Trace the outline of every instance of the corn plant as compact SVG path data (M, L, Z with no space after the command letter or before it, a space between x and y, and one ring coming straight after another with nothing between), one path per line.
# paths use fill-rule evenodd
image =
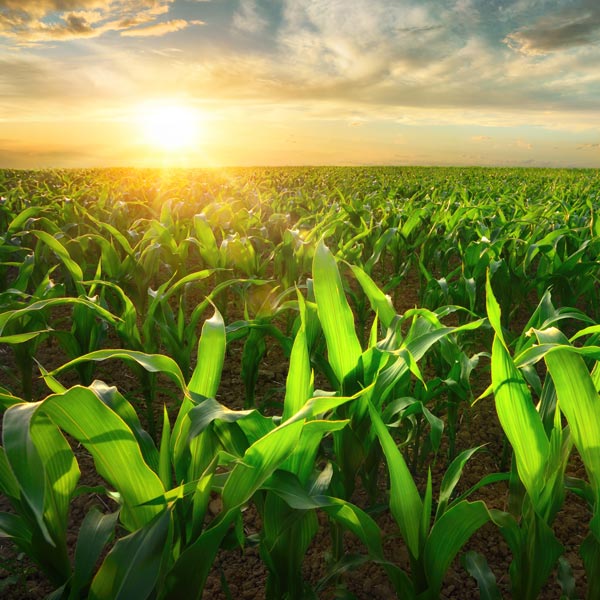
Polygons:
M275 321L293 308L295 303L285 300L293 292L293 288L280 292L277 287L272 287L268 282L257 280L245 282L244 288L249 291L245 292L244 319L233 322L227 327L228 343L239 340L244 340L241 363L241 376L244 383L245 395L244 406L248 408L255 406L255 389L258 378L260 364L267 350L267 341L269 337L277 341L286 356L290 355L292 345L289 336L276 325Z
M172 277L156 290L149 290L150 301L145 312L139 313L133 301L120 286L114 283L101 280L94 280L87 283L98 287L101 291L101 303L114 311L120 317L114 326L124 348L138 352L155 353L164 352L176 362L186 379L190 376L192 356L197 346L199 322L205 311L221 292L230 286L236 284L237 280L231 279L213 288L204 300L196 305L188 312L188 304L186 294L188 287L205 280L213 274L213 270L201 270L180 278ZM130 365L139 379L146 407L147 422L153 437L156 432L154 409L156 390L156 373L146 370L134 361ZM177 309L173 309L174 300L180 300L176 303Z
M370 403L369 410L375 431L385 455L390 478L390 510L398 525L401 536L408 548L411 571L407 573L398 568L390 574L399 598L409 600L420 598L432 600L439 597L445 574L455 556L474 533L490 520L501 521L506 517L501 511L489 510L483 501L468 502L467 497L481 486L507 478L504 474L489 474L469 491L453 500L452 496L466 462L479 448L475 448L461 452L449 466L442 481L435 514L432 513L432 484L430 471L424 496L420 494L401 453L374 406Z
M519 366L529 366L543 358L545 362L555 390L556 412L564 415L569 426L570 435L584 463L589 482L574 487L588 491L583 495L588 501L592 515L589 532L580 549L588 579L587 599L600 598L600 530L598 526L600 522L599 512L600 484L600 428L597 417L599 402L599 367L600 350L597 345L586 344L582 347L576 347L571 343L589 334L597 335L599 328L595 325L583 329L574 335L571 341L554 326L534 331L538 344L524 351L515 360ZM589 357L594 362L591 372L585 361L585 357Z
M90 597L113 598L132 593L144 597L155 589L160 597L200 597L212 561L231 525L240 518L239 508L252 498L279 466L298 464L291 473L300 475L310 469L321 435L346 424L313 420L352 398L310 398L290 417L278 424L255 411L229 412L212 400L218 387L225 348L225 328L218 312L205 326L198 347L199 361L187 386L175 362L167 357L131 351L98 351L79 357L45 378L56 393L40 402L23 404L6 397L7 408L3 430L6 459L2 464L3 487L23 522L33 512L34 525L7 518L6 533L28 553L35 551L26 543L41 530L42 549L33 556L67 595L89 587ZM90 582L72 568L66 555L65 537L68 506L78 475L77 463L60 430L75 438L92 454L99 474L116 493L121 524L130 534L117 540ZM133 407L117 390L97 381L90 387L63 388L54 376L79 362L115 359L133 360L150 371L164 371L181 387L184 397L173 429L165 416L159 448L142 428ZM357 509L321 496L311 502L331 511L337 520L356 530L367 541L362 529L370 523L371 531L378 531L366 515ZM207 527L204 519L212 487L221 492L223 509ZM39 447L36 423L42 423L48 439ZM60 495L60 502L41 492L48 484ZM108 517L101 538L105 543L113 535ZM307 388L289 401L287 411L295 409ZM22 465L35 463L38 477L32 479ZM93 514L82 528L82 536L101 516ZM60 511L49 516L47 503L59 504ZM50 450L62 457L49 469ZM202 565L190 578L190 564ZM218 465L226 471L215 480L215 471ZM49 549L57 546L62 548L62 554ZM100 539L88 543L100 547ZM33 533L25 536L26 525ZM89 564L84 570L90 578Z
M514 452L513 475L519 479L523 486L523 494L512 505L513 516L504 519L499 526L513 553L513 560L510 570L512 592L516 597L536 599L564 549L552 531L551 525L564 500L564 473L572 445L570 428L563 429L561 422L562 411L566 408L557 404L551 410L547 405L553 394L553 390L547 386L542 392L544 410L547 414L545 423L533 402L531 393L525 379L516 366L506 344L501 325L500 307L496 301L488 277L487 286L487 309L490 322L495 333L492 352L492 385L498 418Z
M114 324L118 319L98 304L94 298L80 298L62 297L59 287L54 287L51 281L47 278L36 292L35 296L30 301L14 303L12 308L0 313L0 340L13 346L21 378L22 391L26 400L32 400L33 366L35 355L41 342L50 335L58 337L66 349L74 354L80 354L81 347L75 334L83 335L84 330L87 335L84 341L88 348L100 341L97 332L104 330L108 323ZM73 307L73 324L70 332L54 330L50 325L50 310L58 306ZM79 371L82 378L87 377L89 369L85 367Z
M360 400L341 409L338 418L350 418L350 425L334 435L334 448L345 493L350 495L354 489L356 475L360 473L372 494L376 488L376 477L381 453L374 439L367 401L371 401L381 413L386 400L409 396L411 374L422 380L417 363L436 342L451 334L480 327L481 320L455 328L442 326L437 315L429 311L410 310L402 318L396 315L389 298L378 288L367 274L356 266L353 271L368 297L373 308L387 331L385 338L377 343L377 319L370 335L369 347L363 352L356 333L351 310L345 298L342 284L335 260L324 244L320 243L316 251L313 268L314 286L318 317L327 345L327 356L334 378L334 386L344 395L352 394L373 384L372 392L362 395ZM410 324L405 337L400 329L404 321Z

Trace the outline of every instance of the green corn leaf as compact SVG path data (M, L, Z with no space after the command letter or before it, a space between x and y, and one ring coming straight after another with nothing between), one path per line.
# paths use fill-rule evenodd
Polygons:
M209 266L214 267L220 266L220 254L213 231L204 214L196 214L193 219L195 233L200 246L200 254Z
M381 532L375 521L366 513L362 510L349 502L336 498L329 497L328 504L323 505L323 510L334 520L342 524L347 529L356 535L368 549L371 556L379 559L383 558L381 539Z
M113 485L122 497L124 504L121 514L121 520L128 529L133 530L145 525L160 511L161 507L141 506L145 501L163 494L164 490L159 478L144 461L139 446L130 428L88 388L75 386L63 394L50 396L43 401L40 408L60 427L85 446L92 455L98 472L109 484Z
M600 399L589 371L582 357L577 355L571 348L565 336L556 328L550 328L543 331L534 331L541 344L547 343L562 344L562 348L546 353L545 360L554 383L560 409L569 423L571 436L581 456L597 498L600 498L600 421L598 417L600 406Z
M188 416L190 423L188 431L189 438L193 438L199 435L206 430L208 426L216 420L228 423L234 423L256 413L256 409L244 410L237 411L229 409L212 398L204 398L193 408L188 412Z
M288 374L286 381L286 389L284 403L284 407L282 419L285 421L302 408L307 400L311 397L313 392L312 385L312 375L306 330L305 318L306 306L304 299L298 293L298 299L300 311L301 325L295 337L290 358L290 364Z
M489 273L488 271L486 282L486 308L489 321L496 335L506 347L503 335L501 321L501 314L500 307L493 293L491 286Z
M245 406L250 407L255 405L255 389L258 378L259 365L267 350L266 337L264 330L255 327L251 327L248 334L243 348L241 364L241 373L245 391Z
M318 530L318 522L315 511L298 511L290 508L280 497L272 493L266 495L263 513L263 529L260 547L261 554L269 570L269 577L266 590L266 597L304 597L305 583L302 576L302 565L305 554L314 536Z
M61 298L51 298L34 302L23 308L5 311L0 314L0 336L6 325L12 320L22 317L31 317L34 312L43 310L57 306L72 305L83 305L93 311L101 318L114 325L120 320L111 313L97 304L85 298L80 298L65 297Z
M462 452L454 459L447 469L445 473L441 484L437 510L436 513L436 522L445 511L454 490L460 478L466 462L483 446L479 446Z
M18 481L12 471L3 447L0 446L0 491L12 501L17 502L20 496L20 490Z
M92 507L85 517L80 529L75 550L74 569L69 600L77 600L91 581L97 561L106 545L113 536L118 518L118 512L103 515L97 508Z
M384 328L389 328L396 314L390 298L380 289L366 272L358 266L350 265L354 275L368 298L372 308L376 313Z
M96 380L89 387L102 401L105 404L121 418L131 430L135 436L145 461L154 471L158 473L159 465L159 455L154 442L151 437L143 428L136 412L134 408L128 400L120 393L116 387L106 385L104 382Z
M431 524L433 495L431 469L428 470L427 482L424 497L423 495L423 507L420 527L421 525L421 540L425 540L429 534Z
M314 291L318 310L318 314L327 343L329 361L341 387L346 376L355 368L362 353L359 341L355 331L354 320L352 313L345 296L342 282L335 259L322 240L318 245L314 255L313 266Z
M224 321L219 311L215 308L215 315L204 323L200 340L198 344L197 363L188 386L190 391L196 394L207 397L215 397L219 386L225 353L226 339Z
M19 485L22 497L26 500L41 532L48 544L55 547L55 542L52 538L44 518L45 496L46 479L44 466L38 451L31 437L30 428L31 421L40 403L24 403L15 405L9 408L4 415L2 436L4 451L12 472Z
M129 256L133 257L134 251L125 235L119 231L119 229L110 224L103 221L94 217L94 216L91 212L89 212L85 215L101 229L104 229L108 231L119 244L126 253Z
M44 231L38 230L32 230L31 233L33 234L53 251L65 266L78 289L79 293L83 293L83 287L81 283L83 279L83 273L79 264L73 260L65 247L55 237Z
M34 551L32 545L32 532L22 517L11 513L0 512L0 539L5 538L11 539L20 549L30 555L34 555Z
M448 506L452 506L457 503L468 498L475 492L484 487L501 482L508 482L510 479L510 473L493 473L483 476L479 481L464 492L456 497L453 501L448 504Z
M228 478L223 490L222 498L225 511L236 508L252 496L272 473L291 453L298 442L303 426L302 420L289 424L283 424L250 446L239 463L234 467Z
M304 511L321 507L332 519L339 522L346 528L357 536L365 545L368 549L372 558L383 559L383 554L380 529L372 518L362 510L351 503L340 499L323 495L313 495L309 494L295 475L286 471L279 470L275 472L263 487L284 500L289 506L297 511Z
M165 580L164 591L160 598L166 600L200 600L206 580L214 561L223 539L238 511L230 511L220 518L212 527L207 530L192 544L182 552L167 575Z
M302 431L298 445L293 451L286 461L281 465L281 469L284 469L296 474L301 483L305 484L310 477L314 468L317 453L324 435L333 432L343 429L349 422L349 420L313 420L307 422Z
M197 271L180 278L173 284L165 287L164 292L161 288L157 296L161 296L161 301L171 297L187 284L203 280L207 278L216 271L213 269L204 269L206 270Z
M596 359L600 359L600 346L588 346L576 347L568 345L567 337L563 337L566 343L545 343L534 346L524 351L515 358L515 363L519 368L529 366L537 362L548 355L557 351L564 350L566 346L569 352L576 354L584 358ZM559 331L554 328L547 328L544 332L552 330Z
M119 540L108 554L92 583L89 596L89 600L144 600L150 597L158 580L165 555L169 549L170 511L165 510L144 526L131 534Z
M519 476L526 488L536 508L544 485L544 473L549 453L549 444L540 415L536 410L530 392L524 379L516 367L504 343L500 323L500 309L494 297L488 278L486 289L487 293L488 316L496 334L494 338L492 350L492 379L497 413L502 427L514 449Z
M434 524L425 545L424 554L425 571L433 597L438 597L445 574L457 553L474 533L491 518L487 508L483 501L472 502L464 501L448 509Z
M14 217L8 225L6 232L6 237L8 238L18 232L21 231L28 220L34 217L39 213L43 211L43 208L39 206L30 206L22 211Z
M0 407L4 410L8 409L11 406L25 402L22 398L15 396L7 390L4 390L4 388L0 388Z
M373 405L369 401L369 410L374 429L378 437L387 462L390 476L390 509L412 556L416 559L420 557L422 541L420 534L423 510L423 503L406 463L396 444Z
M377 345L383 350L387 350L392 358L378 376L375 382L375 389L372 396L376 399L379 405L383 402L399 380L410 371L416 376L420 377L417 363L436 342L451 334L475 329L481 326L485 320L480 320L457 327L440 327L436 329L431 329L431 325L423 320L419 319L420 325L412 330L407 337L401 349L387 347L387 341Z
M53 539L66 548L66 532L68 524L68 515L71 497L76 487L80 477L80 471L77 462L69 444L55 424L45 415L38 410L32 418L30 426L30 434L43 464L46 477L46 495L44 519L52 533Z
M284 423L288 424L305 419L309 420L329 412L344 404L348 403L372 392L374 388L374 383L358 392L352 396L339 396L331 395L315 396L309 399L300 410ZM319 393L318 389L315 393Z
M212 490L211 486L215 471L218 465L218 456L215 456L204 472L202 476L199 480L193 494L192 509L191 538L194 539L200 535L204 525L205 517L209 502Z
M95 279L82 282L87 285L103 286L115 292L122 305L119 315L120 319L115 326L120 337L124 338L127 345L132 349L140 350L142 346L139 331L137 325L137 312L133 303L121 287L114 283L102 280Z
M171 430L168 412L167 413L166 404L163 408L163 425L159 449L159 456L158 473L165 490L171 489L172 485L171 462L170 442Z
M39 330L39 331L17 334L2 336L0 336L0 344L8 344L10 345L23 343L35 338L43 334L49 333L53 330L50 329Z
M481 554L474 551L468 551L463 558L463 564L465 568L473 578L477 581L481 600L503 600L497 585L495 576L490 568L485 557Z
M171 378L182 390L186 390L185 380L178 365L170 358L166 356L158 354L148 354L138 351L118 349L109 349L105 350L98 350L81 356L73 360L50 372L49 375L55 376L78 364L88 361L102 361L114 359L121 359L134 361L150 373L162 372Z
M50 421L47 416L38 412L43 403L14 405L6 411L3 424L3 436L6 464L10 466L14 479L6 481L7 485L12 488L16 482L19 488L19 498L25 501L28 508L25 514L32 515L37 529L33 530L32 545L33 555L56 584L64 583L70 575L71 569L67 552L67 535L69 502L76 486L80 473L71 448L55 424Z

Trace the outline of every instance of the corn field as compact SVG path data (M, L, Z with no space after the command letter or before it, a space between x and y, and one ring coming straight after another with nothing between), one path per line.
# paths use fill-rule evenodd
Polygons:
M0 459L0 555L4 577L0 596L26 586L25 568L41 572L51 599L207 599L207 582L230 554L255 548L267 578L257 599L357 598L348 573L372 567L393 595L403 600L467 597L447 590L449 568L485 599L600 598L600 172L591 170L374 168L279 168L179 170L0 171L0 406L3 414ZM579 502L583 535L573 540L578 568L556 532L566 505ZM468 544L481 530L494 530L509 550L509 565L498 565ZM481 406L499 423L495 438L470 443L470 424ZM487 453L491 468L467 487L460 481L472 462ZM318 577L307 572L306 556L317 540L327 540ZM276 386L264 387L272 357L284 366ZM74 532L71 514L75 502L87 507ZM224 598L236 597L222 571L219 584ZM256 514L257 530L248 531L247 515ZM493 489L501 500L490 503L484 491ZM238 385L223 391L226 376Z

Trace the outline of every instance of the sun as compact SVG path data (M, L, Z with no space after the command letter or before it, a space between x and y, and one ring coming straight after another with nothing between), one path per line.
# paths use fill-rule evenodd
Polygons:
M199 125L200 117L199 113L191 107L181 104L161 104L143 107L140 112L139 118L140 126L147 144L153 147L170 153L192 149L199 141L200 129Z

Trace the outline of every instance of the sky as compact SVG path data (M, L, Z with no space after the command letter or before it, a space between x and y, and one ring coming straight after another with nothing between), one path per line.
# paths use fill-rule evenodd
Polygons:
M0 0L0 168L145 166L296 165L452 165L600 167L600 0Z

